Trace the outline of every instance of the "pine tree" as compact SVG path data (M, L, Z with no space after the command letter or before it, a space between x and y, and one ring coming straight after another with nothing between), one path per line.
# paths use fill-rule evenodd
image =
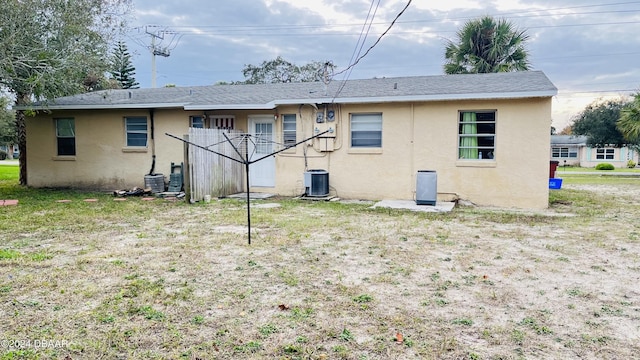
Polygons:
M132 89L139 88L139 83L134 79L135 72L135 68L132 64L131 60L131 56L128 51L126 44L119 40L113 52L111 64L111 70L109 71L113 79L119 83L123 89Z

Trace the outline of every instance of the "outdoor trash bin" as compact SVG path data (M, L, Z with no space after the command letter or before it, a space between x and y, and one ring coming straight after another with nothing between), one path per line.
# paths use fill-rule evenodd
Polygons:
M562 179L560 178L550 178L549 181L549 189L561 189L562 183Z

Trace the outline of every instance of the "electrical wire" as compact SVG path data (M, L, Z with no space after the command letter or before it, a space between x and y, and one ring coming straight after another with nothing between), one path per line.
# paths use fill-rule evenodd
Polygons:
M296 25L173 25L170 27L185 29L184 36L196 36L227 35L232 34L250 36L272 36L277 34L276 31L285 31L277 35L286 36L351 36L354 34L326 34L304 33L293 33L292 30L298 30L335 29L347 27L352 27L356 25L352 23L340 23L336 24L318 24ZM551 12L566 10L636 4L640 4L640 0L631 2L623 2L552 8L543 10L539 9L524 10L513 12L496 13L491 15L497 17L530 18L537 17L589 15L616 14L621 13L635 13L640 12L640 9L612 10L579 12L553 13ZM436 23L441 22L441 19L398 21L397 24ZM447 18L448 21L462 21L477 18L477 16L466 16L462 17ZM133 29L139 31L142 28L153 26L140 26ZM382 22L372 22L371 25L382 25ZM259 31L250 34L246 31ZM212 31L205 31L202 29L212 29ZM556 27L552 25L550 27Z
M349 61L349 64L359 61L361 53L369 33L378 8L380 3L380 0L377 3L372 16L371 11L373 7L375 0L372 0L370 8L364 23L359 37L351 57ZM343 78L341 83L332 100L332 103L338 95L344 88L346 82L350 76L353 68L353 66L351 66L341 72L333 74L332 77L346 72L346 74ZM366 27L366 33L364 32Z
M347 76L343 80L339 88L336 92L332 100L332 104L342 91L344 88L353 68L365 57L369 54L369 53L382 39L391 29L399 18L403 15L410 5L413 0L409 0L405 6L396 16L389 26L367 50L364 54L360 55L355 61L351 62L349 66L343 70L333 75L338 75L344 73L348 71Z
M349 61L350 64L359 57L361 53L373 23L373 21L377 13L378 7L379 9L380 0L378 0L376 4L372 15L371 13L375 0L372 0L370 8L364 23L359 37L351 57ZM337 73L333 76L338 75Z
M367 50L364 54L359 57L345 69L333 75L338 75L349 70L350 69L356 66L359 62L361 60L368 55L368 54L382 39L391 29L394 25L400 16L402 16L407 9L413 0L409 0L403 9L396 16L389 26L378 38Z
M258 35L270 30L286 30L289 34L291 30L300 29L322 29L354 26L357 24L349 23L340 23L336 24L317 24L295 25L172 25L171 28L182 28L195 31L185 35L210 35L215 33L199 30L204 29L218 29L226 31L237 31L258 30L259 33L249 35ZM547 12L586 8L593 8L609 6L615 6L636 4L640 4L640 1L632 1L630 2L622 2L574 6L545 9L540 9L522 10L515 12L508 12L492 14L491 16L500 17L510 16L521 17L537 17L560 16L590 15L595 14L622 13L630 13L639 12L640 10L616 10L585 12L577 12L553 14ZM436 23L441 21L441 19L435 19L431 20L398 21L399 24L420 23ZM460 17L446 19L450 21L460 21L477 18L477 15ZM374 25L381 25L385 23L371 23ZM135 29L141 28L137 26Z

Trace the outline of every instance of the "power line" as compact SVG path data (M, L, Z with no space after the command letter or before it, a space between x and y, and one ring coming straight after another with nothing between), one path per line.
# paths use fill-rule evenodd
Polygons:
M264 31L280 31L278 30L288 31L298 29L320 29L350 27L356 26L359 24L351 23L342 23L338 24L316 24L294 25L191 25L171 26L177 28L193 29L195 31L185 35L203 35L220 34L219 32L203 31L194 32L201 29L218 29L227 33L257 30L261 31L255 35L264 35ZM533 17L566 16L585 15L627 13L635 13L640 12L640 9L628 10L615 10L584 12L577 12L556 14L548 13L551 11L576 9L577 8L587 8L633 4L640 4L640 0L635 2L628 2L564 7L540 10L525 10L517 12L498 13L491 16L504 16ZM442 21L441 19L433 19L429 20L416 20L398 21L399 24L426 23L438 23ZM466 17L446 18L450 21L467 20L475 18L478 16L464 16ZM385 22L372 22L371 25L381 25ZM541 14L541 10L547 13ZM250 36L255 34L246 34ZM535 13L530 15L527 13Z
M200 32L184 33L180 36L219 36L230 35L252 37L271 37L275 36L282 37L350 37L356 35L353 33L346 32L340 33L324 33L302 32L294 32L288 31L280 33L278 32L267 32L263 31L255 32L238 32L236 33L220 31L221 32ZM616 25L629 25L640 24L640 21L619 21L617 22L598 22L570 24L542 25L526 26L526 29L533 29L577 27L605 26ZM427 31L421 30L403 31L395 32L396 35L407 35L418 34L427 35L431 34L434 35L446 33L454 33L458 30L452 29L450 30L441 30ZM142 44L135 38L128 36L141 46L146 47L146 45ZM286 27L277 31L286 30Z
M369 53L382 39L391 29L399 18L401 16L402 16L407 9L413 0L409 0L405 6L396 16L389 26L378 38L366 51L366 52L359 57L346 68L338 73L334 74L334 76L348 71L354 67L365 57L366 57ZM339 89L334 96L334 100L339 94L343 89L347 79L344 79L342 85Z
M351 57L348 64L352 64L355 59L358 59L361 53L371 28L374 19L380 4L380 0L377 3L375 9L371 15L372 10L375 0L372 0L370 8L364 23L359 37ZM346 84L346 80L350 77L351 71L348 71L343 78L343 82L337 91L335 96L341 92ZM332 75L332 77L345 72L347 69L346 70Z
M273 36L301 36L308 37L312 36L325 37L332 41L331 37L363 35L362 30L358 32L348 27L355 27L356 24L343 23L341 24L276 25L263 26L243 25L222 26L218 25L190 26L171 26L180 30L186 36L196 36L200 35L211 36ZM640 4L640 1L631 1L629 2L621 2L542 9L532 9L520 11L498 13L494 16L512 16L516 19L521 18L540 18L556 16L564 21L571 21L569 16L584 15L585 19L596 20L588 23L560 24L556 21L549 25L538 25L527 27L532 29L553 28L561 29L569 27L618 26L623 30L636 28L640 21L635 21L634 15L614 18L615 20L628 19L632 21L601 22L594 14L636 14L639 10L616 10L611 7L635 4ZM440 27L440 31L402 31L394 30L393 35L427 35L434 34L443 36L455 31L443 30L451 28L450 23L445 29L445 25L433 26L436 30ZM634 55L638 52L628 52L615 54L599 54L575 56L544 57L537 60L561 59L587 57L585 58ZM417 24L440 23L441 19L419 20L396 21L395 24ZM338 34L314 33L315 30L343 31L339 29L343 29L349 33ZM364 23L369 26L388 23L379 21ZM469 19L474 17L461 17L457 18L446 18L450 21ZM348 64L353 71L353 55ZM598 7L611 9L599 11ZM187 29L195 29L190 34ZM629 84L619 84L624 88ZM624 91L634 91L626 88ZM278 33L286 30L284 34ZM363 49L362 43L359 50ZM345 70L335 75L342 74ZM546 22L551 20L542 19ZM371 51L372 46L367 52Z

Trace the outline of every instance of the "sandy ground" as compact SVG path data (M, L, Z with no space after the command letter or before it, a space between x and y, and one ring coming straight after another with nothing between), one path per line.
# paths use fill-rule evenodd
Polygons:
M166 207L128 219L96 218L96 224L24 234L7 244L25 253L43 251L54 256L41 262L0 261L3 281L0 285L1 338L26 338L43 337L67 340L72 344L55 353L38 351L42 358L79 358L304 359L640 359L640 226L638 222L640 190L637 186L599 186L564 186L569 190L587 191L594 199L593 212L570 203L554 205L550 210L527 212L504 209L464 208L445 215L314 204L290 207L257 206L253 211L253 245L247 245L243 203L226 202L186 207ZM620 205L604 206L603 199Z

